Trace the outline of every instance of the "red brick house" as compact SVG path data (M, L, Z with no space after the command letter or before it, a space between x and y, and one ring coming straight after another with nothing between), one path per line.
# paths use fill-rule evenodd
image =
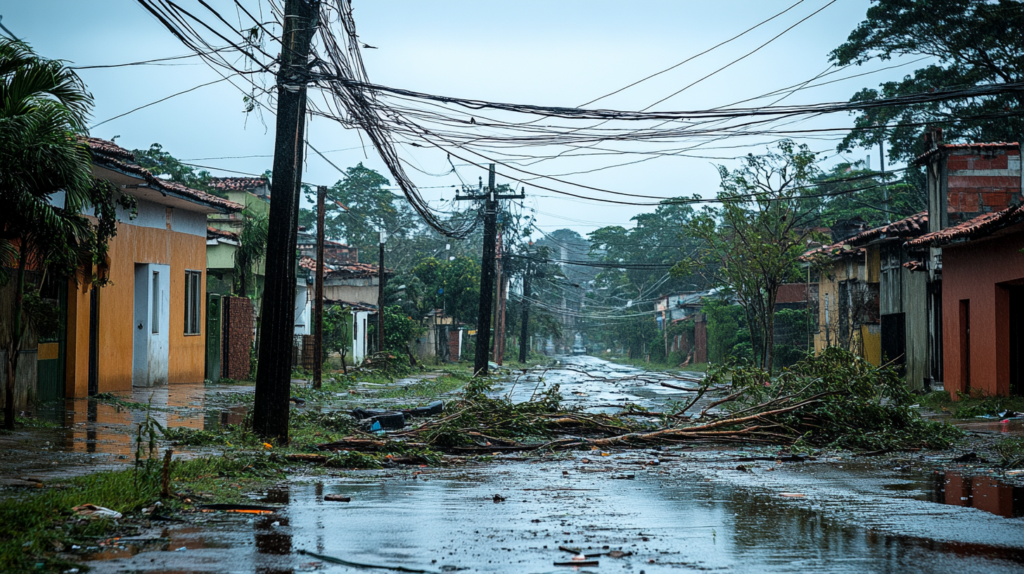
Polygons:
M915 161L927 168L929 187L929 233L907 242L906 247L921 254L927 272L941 279L941 323L944 388L955 397L957 392L1004 396L1024 394L1024 252L1024 209L1022 193L1021 151L1018 143L944 145L930 139L928 151Z

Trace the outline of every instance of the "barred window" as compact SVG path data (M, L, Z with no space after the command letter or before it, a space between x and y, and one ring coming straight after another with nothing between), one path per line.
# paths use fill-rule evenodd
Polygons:
M201 287L202 271L197 271L187 270L185 273L185 322L184 335L197 335L201 334L201 297L202 291Z

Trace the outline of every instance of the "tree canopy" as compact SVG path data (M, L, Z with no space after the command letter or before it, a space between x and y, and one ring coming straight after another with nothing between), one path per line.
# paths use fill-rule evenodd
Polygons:
M889 60L895 57L925 57L933 60L899 81L884 82L878 89L866 88L853 95L851 101L866 101L971 86L1024 81L1024 4L1019 0L873 0L866 17L840 46L830 53L830 60L837 66L859 65L875 60ZM1024 132L1024 123L1019 114L1024 98L1018 93L906 106L876 108L858 113L856 127L838 147L843 151L858 147L876 147L879 141L888 141L890 159L908 161L921 153L920 135L927 125L942 126L948 141L1017 141Z

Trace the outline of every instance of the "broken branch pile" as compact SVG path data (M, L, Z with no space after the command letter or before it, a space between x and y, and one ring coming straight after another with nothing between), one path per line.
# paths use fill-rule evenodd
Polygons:
M868 449L925 447L946 449L960 432L949 425L925 422L910 406L913 397L892 370L874 367L859 357L838 349L829 349L816 357L810 357L775 377L756 368L721 365L712 367L689 401L662 414L658 425L648 421L637 406L614 415L589 413L563 406L557 385L530 401L514 404L506 398L488 396L489 384L476 380L467 387L461 400L448 407L449 414L411 428L381 436L352 436L319 446L319 450L388 453L420 449L459 455L542 450L643 447L660 444L701 443L744 443ZM724 388L728 394L712 397L708 393Z

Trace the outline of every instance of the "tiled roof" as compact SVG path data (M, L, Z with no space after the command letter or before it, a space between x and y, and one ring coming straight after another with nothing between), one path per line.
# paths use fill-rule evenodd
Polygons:
M877 239L902 239L918 237L927 231L928 219L927 212L921 212L906 218L883 226L866 230L843 241L811 250L800 257L800 261L808 261L812 257L819 254L825 254L837 259L863 253L864 251L860 246Z
M986 236L997 230L1010 225L1024 221L1024 205L1015 205L1000 211L987 213L948 228L927 234L907 242L906 246L911 249L920 249L945 245L957 240L967 240Z
M217 238L233 240L238 241L238 234L231 232L221 230L207 226L207 238L210 239Z
M378 272L378 266L375 264L339 262L327 260L324 267L325 275L338 274L336 275L376 276ZM305 256L301 256L299 262L299 266L314 272L317 270L316 261L313 257ZM385 267L385 275L393 275L394 271Z
M256 188L269 185L269 180L259 177L217 177L211 179L209 183L210 187L224 191L245 191Z
M239 204L210 194L203 191L192 189L181 184L160 179L154 176L151 172L135 163L135 158L133 153L109 141L90 137L80 137L79 141L84 141L89 147L95 163L144 179L151 187L218 208L226 212L241 211L244 207Z
M994 142L990 143L977 143L955 144L941 144L935 147L915 158L913 164L916 165L922 164L927 159L941 151L947 150L966 149L978 149L982 151L1003 148L1019 148L1019 142Z

